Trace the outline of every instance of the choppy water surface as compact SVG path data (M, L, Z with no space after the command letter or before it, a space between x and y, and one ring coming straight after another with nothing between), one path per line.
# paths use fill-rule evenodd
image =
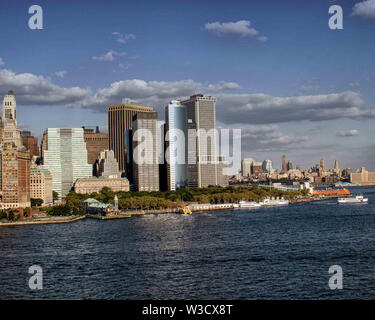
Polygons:
M166 215L154 215L109 221L85 220L70 224L0 227L0 299L215 299L375 299L375 188L351 188L355 191L359 190L369 197L369 205L348 205L338 206L334 200L251 211L235 211L231 210L195 213L191 216L170 214ZM28 286L28 267L35 264L42 266L44 274L44 289L39 291L31 291ZM331 265L340 265L344 273L344 289L332 291L328 286L328 270Z

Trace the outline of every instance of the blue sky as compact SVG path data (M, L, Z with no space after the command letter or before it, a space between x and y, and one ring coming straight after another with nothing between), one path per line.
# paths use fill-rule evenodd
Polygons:
M333 160L338 158L341 167L359 168L362 164L375 171L374 133L375 103L374 85L375 81L374 58L375 0L357 1L266 1L195 0L151 1L5 1L0 2L0 93L5 94L7 90L14 89L18 106L18 121L21 127L31 129L37 137L48 127L99 125L105 130L107 125L106 106L127 97L153 106L163 119L163 107L172 99L200 92L217 96L217 126L243 129L242 154L260 160L271 159L278 168L283 152L295 164L310 167L324 158L329 168L333 165ZM344 30L331 30L328 26L328 7L337 3L343 8ZM28 26L28 7L36 3L43 8L44 30L31 30Z

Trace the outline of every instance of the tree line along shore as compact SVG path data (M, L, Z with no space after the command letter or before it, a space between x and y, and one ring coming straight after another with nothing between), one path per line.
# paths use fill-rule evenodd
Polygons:
M50 217L75 216L82 216L86 214L84 203L85 200L90 198L95 199L105 204L114 204L115 195L118 199L118 207L119 211L123 212L139 210L156 210L171 209L172 212L187 205L192 203L207 204L213 204L236 203L241 200L250 201L260 201L265 198L279 197L283 197L293 202L306 201L310 198L308 189L297 191L286 191L274 189L266 189L255 186L231 186L225 187L211 186L204 188L182 188L174 191L134 192L113 192L110 188L104 187L99 193L85 194L79 194L71 190L67 196L64 204L60 204L48 207L33 207L33 209L38 209ZM4 223L14 221L14 222L22 220L11 210L0 212L0 222ZM38 204L38 201L33 202ZM31 221L33 219L27 218Z

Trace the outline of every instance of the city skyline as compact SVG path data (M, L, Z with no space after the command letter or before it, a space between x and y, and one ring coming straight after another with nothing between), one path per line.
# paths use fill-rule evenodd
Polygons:
M146 1L148 10L144 11L141 3L127 2L90 3L90 7L83 3L70 2L69 10L60 3L38 2L44 11L45 29L31 31L27 26L29 2L20 1L15 5L9 1L2 1L0 13L1 36L6 45L0 49L0 90L4 93L14 89L19 110L18 123L21 130L29 130L41 140L42 131L51 127L75 127L99 125L102 132L107 131L107 105L122 103L121 98L129 98L153 108L163 120L165 105L175 98L183 99L199 92L217 97L217 128L242 128L242 158L271 159L275 168L281 168L281 155L285 153L295 163L309 169L323 158L330 167L337 158L341 167L358 168L364 166L369 170L375 170L373 134L375 112L373 87L375 83L375 71L370 68L375 47L371 39L375 26L375 21L364 17L354 6L362 1L339 2L344 12L344 29L335 31L328 28L328 5L326 1L300 4L297 0L281 4L269 0L277 14L266 10L267 5L259 1L238 1L235 6L229 2L216 1L215 11L211 2L168 2L155 4ZM177 22L187 16L192 16L192 25L188 30ZM79 15L83 9L89 18L82 23ZM24 59L24 48L28 48L28 59ZM106 22L98 25L94 22L99 19ZM179 43L178 53L174 46ZM66 30L67 37L61 30Z

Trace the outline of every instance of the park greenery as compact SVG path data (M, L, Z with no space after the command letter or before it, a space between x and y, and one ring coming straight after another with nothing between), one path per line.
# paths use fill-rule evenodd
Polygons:
M182 188L175 191L133 192L113 192L109 187L104 187L99 193L85 194L80 194L70 191L65 200L65 203L49 207L39 207L41 204L41 199L32 199L32 204L44 211L50 216L85 215L84 199L93 198L103 203L110 204L114 204L114 198L116 194L118 198L118 205L120 210L137 210L177 208L181 207L189 203L209 203L213 204L228 203L235 203L241 200L250 201L260 201L265 198L270 197L283 197L290 200L300 197L308 195L309 190L293 191L285 191L274 189L267 189L254 186L231 186L225 187L212 186L205 188ZM13 210L9 209L0 211L0 221L18 221L19 215Z
M113 192L110 188L104 187L99 193L85 194L78 194L71 190L67 196L65 204L51 207L43 208L48 214L54 216L81 215L85 214L85 210L83 201L89 198L93 198L103 203L114 204L114 198L116 194L118 198L118 205L120 210L135 210L156 209L177 208L189 203L209 203L213 204L226 203L235 203L241 200L252 201L259 201L267 197L283 197L287 199L294 199L308 194L308 190L294 191L283 191L275 189L268 190L254 186L243 186L237 187L231 186L225 187L212 186L205 188L182 188L175 191L134 192Z

